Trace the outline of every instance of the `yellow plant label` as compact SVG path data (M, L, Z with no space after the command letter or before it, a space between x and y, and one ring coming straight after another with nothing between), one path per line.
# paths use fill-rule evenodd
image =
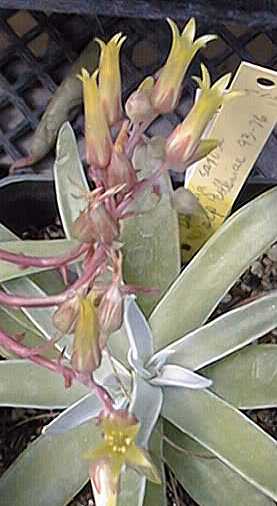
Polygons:
M184 185L196 195L204 210L202 214L191 216L180 215L180 235L182 251L182 260L186 263L203 244L218 228L229 214L235 200L269 136L277 120L277 72L244 62L240 66L233 80L231 89L245 91L244 95L226 103L217 117L208 134L208 138L216 138L220 140L219 146L208 156L193 166L191 171L191 175Z

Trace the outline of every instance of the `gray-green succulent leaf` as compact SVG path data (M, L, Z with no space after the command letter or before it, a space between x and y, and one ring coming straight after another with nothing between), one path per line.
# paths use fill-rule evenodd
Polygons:
M139 376L144 380L149 382L152 386L167 387L179 387L197 389L207 388L212 385L212 381L190 370L179 365L174 365L166 362L170 359L172 351L160 352L159 355L153 355L153 336L149 325L141 310L139 308L133 296L128 296L125 301L124 322L130 346L128 357L129 364L137 376Z
M98 416L100 414L102 406L101 402L94 393L89 393L61 413L52 421L42 428L42 434L49 436L61 434L79 426Z
M185 368L181 366L170 364L166 364L161 370L159 374L150 381L152 385L166 386L181 387L193 389L201 389L210 387L212 385L212 381L200 375L195 373L189 369Z

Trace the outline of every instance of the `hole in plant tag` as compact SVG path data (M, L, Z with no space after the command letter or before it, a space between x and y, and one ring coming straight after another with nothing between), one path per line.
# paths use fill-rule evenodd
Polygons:
M259 77L258 79L257 77L257 84L262 88L271 88L275 86L275 82L272 80L268 78L263 77Z

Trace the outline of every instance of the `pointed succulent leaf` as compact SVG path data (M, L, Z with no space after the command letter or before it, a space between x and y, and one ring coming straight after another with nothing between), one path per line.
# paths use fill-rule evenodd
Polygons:
M277 500L277 487L275 471L277 463L277 442L238 410L217 396L208 389L195 391L187 389L164 389L163 416L185 433L201 444L220 460L252 485L259 491L271 499ZM208 414L204 418L203 413Z
M0 480L0 488L1 504L6 505L13 504L13 506L29 506L33 504L40 506L52 505L59 506L67 504L88 481L88 463L80 457L88 447L97 447L100 442L100 434L94 424L90 423L76 429L73 433L66 433L58 436L40 437L30 444L27 448L2 476ZM51 486L44 485L51 482Z
M0 224L0 240L4 242L8 241L12 241L18 239L18 237L10 230L4 225L1 222Z
M66 390L64 387L64 381L62 377L53 373L26 360L16 360L10 360L0 361L0 406L5 406L22 407L36 409L61 409L65 408L82 397L87 392L87 388L79 383L75 383L71 388Z
M159 349L189 332L205 322L224 295L248 266L277 239L277 221L271 218L277 214L277 189L274 188L255 199L231 216L208 241L172 285L156 307L150 318L150 323L155 340L155 348ZM243 255L241 255L241 248L245 245ZM211 268L211 265L216 265L216 268ZM188 293L188 287L192 287Z
M144 379L140 375L135 375L133 382L133 389L130 407L130 411L136 416L140 423L140 429L137 438L137 445L147 448L150 437L159 417L163 401L163 394L161 388L152 386Z
M277 345L271 344L262 344L245 347L245 349L226 358L218 363L204 369L203 373L213 380L212 390L232 404L242 409L259 409L277 407Z
M145 488L145 493L144 497L143 506L152 506L155 504L161 506L167 506L166 491L166 480L164 467L163 460L163 422L161 418L160 418L151 436L149 446L151 455L153 459L159 470L159 474L162 482L161 484L154 483L147 480Z
M78 147L73 129L67 121L60 129L57 140L56 154L56 158L54 166L54 178L59 211L66 238L72 238L72 224L78 217L80 213L86 206L87 202L82 192L88 192L89 188L81 161L79 156Z
M149 370L155 370L160 371L165 364L170 362L170 357L175 354L175 352L174 348L170 349L168 347L153 355L149 361L147 362L146 367Z
M212 381L197 374L188 369L181 367L177 365L166 364L161 370L160 374L152 379L150 381L152 385L162 386L166 386L181 387L193 389L201 389L211 387Z
M95 418L100 414L102 407L102 403L94 393L87 393L83 398L79 399L73 404L69 406L69 407L43 428L42 434L47 436L61 434L77 427Z
M151 330L145 316L139 308L133 296L129 296L125 298L124 309L124 323L129 341L132 357L135 360L139 359L144 364L148 360L149 360L153 353L153 338Z
M274 291L246 305L241 306L226 313L194 331L189 333L181 339L176 341L161 351L154 355L153 360L158 360L161 353L172 351L170 358L170 362L174 364L183 366L195 370L202 368L242 348L266 334L277 326L277 291Z
M157 196L151 195L146 197L148 209L149 207L149 198L154 204L153 208L145 214L124 220L122 224L122 231L121 240L124 244L123 250L124 254L124 278L127 283L157 288L161 291L156 295L138 295L138 303L147 316L153 308L158 300L178 274L180 270L180 256L178 222L176 212L172 209L168 192L171 191L171 183L169 177L162 175L161 180L162 187L168 190L163 192L161 198L157 204ZM150 175L161 162L161 147L154 138L147 144L136 148L134 160L135 169L140 171L138 177L142 178Z
M164 456L168 465L184 488L197 503L202 506L236 506L241 503L245 506L274 506L275 502L260 492L252 485L246 481L239 475L224 464L205 448L200 444L193 440L168 422L164 422L164 430L167 438L164 444Z

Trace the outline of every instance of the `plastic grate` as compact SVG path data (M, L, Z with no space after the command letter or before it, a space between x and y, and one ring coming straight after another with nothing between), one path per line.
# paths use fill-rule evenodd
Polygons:
M14 160L26 155L30 147L33 133L50 98L67 73L69 67L86 44L95 36L108 38L120 30L129 36L122 52L122 65L124 84L124 93L126 97L137 85L143 76L154 72L166 57L170 42L170 31L163 20L133 19L59 14L55 13L49 14L36 11L14 11L1 9L0 14L0 176L5 174L4 169ZM184 84L184 91L179 107L175 114L167 116L157 121L150 129L150 134L167 134L185 114L191 104L195 86L188 76L198 71L199 60L205 61L215 79L224 72L235 71L242 59L271 68L277 68L277 30L264 32L257 28L248 29L248 27L231 23L227 25L202 23L199 27L199 33L218 33L219 39L198 55ZM277 131L274 131L256 165L255 174L267 178L277 178L277 170L272 163L277 155ZM82 115L81 111L73 122L80 144L81 155L84 151L84 143L82 133ZM53 152L34 167L41 172L50 172L53 160Z

